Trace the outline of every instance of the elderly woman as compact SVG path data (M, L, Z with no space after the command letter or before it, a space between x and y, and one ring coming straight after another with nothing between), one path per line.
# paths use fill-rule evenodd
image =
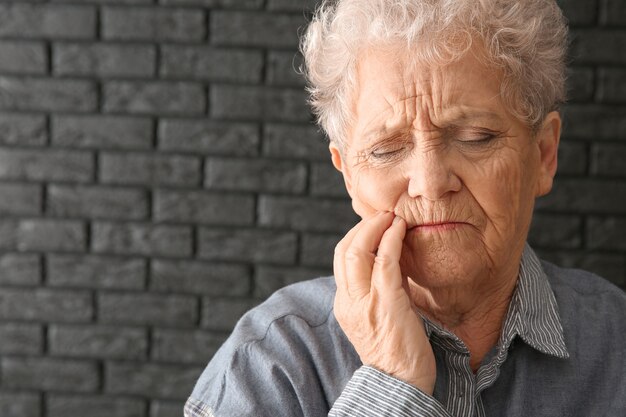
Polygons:
M535 198L550 192L556 169L561 120L557 107L564 99L564 58L567 32L563 17L554 0L337 0L321 5L302 42L313 107L330 141L331 160L343 176L355 210L362 219L335 248L334 276L287 287L242 318L230 339L213 358L185 406L187 417L265 416L624 416L626 412L626 298L620 290L588 272L562 269L539 260L526 242Z

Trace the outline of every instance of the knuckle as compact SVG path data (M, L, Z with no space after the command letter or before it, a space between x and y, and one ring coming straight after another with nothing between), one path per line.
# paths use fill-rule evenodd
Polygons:
M388 255L377 255L375 258L374 262L381 267L385 268L391 266L397 261Z
M371 259L374 255L370 253L354 247L350 247L345 253L345 259L348 261L359 261L367 259Z

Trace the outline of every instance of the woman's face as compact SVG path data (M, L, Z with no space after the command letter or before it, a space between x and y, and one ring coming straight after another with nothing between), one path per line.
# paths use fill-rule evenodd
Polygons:
M549 192L556 167L556 153L560 131L560 120L557 113L550 113L542 129L534 137L526 126L508 113L499 96L501 80L498 72L488 69L470 54L461 61L442 68L412 67L395 53L378 50L366 54L359 62L357 95L354 104L355 120L348 134L348 142L343 154L331 144L334 165L342 171L355 210L363 219L381 211L392 211L407 221L407 230L401 258L402 271L419 284L431 288L462 284L474 286L497 277L517 278L519 261L530 224L535 197Z

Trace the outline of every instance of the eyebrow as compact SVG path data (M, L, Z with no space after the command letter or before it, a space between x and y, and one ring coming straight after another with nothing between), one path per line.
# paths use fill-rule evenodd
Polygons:
M454 126L472 120L488 120L492 122L502 123L503 119L497 114L491 111L488 111L475 109L463 110L465 109L454 108L454 110L450 110L451 115L445 117L433 124L433 130L440 129L447 126ZM403 130L407 129L402 126L381 126L383 127L373 129L367 132L363 135L367 144L381 137L389 136Z

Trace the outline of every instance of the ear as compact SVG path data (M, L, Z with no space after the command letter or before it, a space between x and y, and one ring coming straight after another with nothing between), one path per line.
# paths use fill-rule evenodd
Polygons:
M351 175L350 171L348 167L344 162L342 152L335 143L331 142L329 145L329 149L331 154L331 159L333 164L336 169L342 173L345 185L348 192L351 195L352 188Z
M540 159L539 176L537 184L536 197L548 194L552 188L554 178L557 168L557 159L562 123L560 115L556 110L548 114L536 138L540 154Z

